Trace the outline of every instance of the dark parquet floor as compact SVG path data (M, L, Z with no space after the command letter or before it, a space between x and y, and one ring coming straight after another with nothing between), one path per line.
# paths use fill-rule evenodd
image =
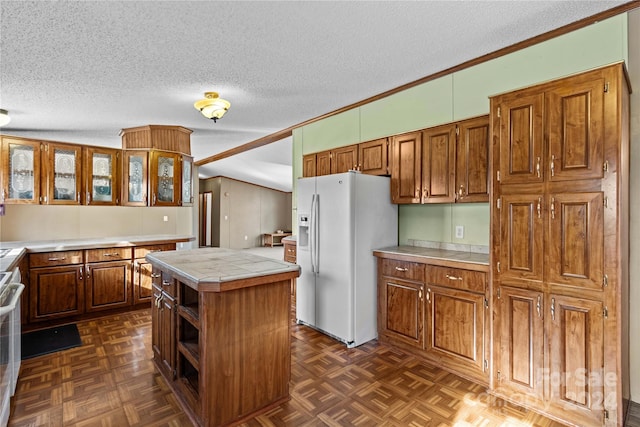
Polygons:
M454 426L551 426L560 425L541 416L487 396L484 388L426 363L399 350L373 342L351 349L307 327L295 325L292 329L292 376L290 390L291 398L287 403L246 422L243 426ZM23 361L16 395L12 400L12 410L8 426L192 426L163 379L155 370L152 362L150 310L146 309L78 323L83 346Z

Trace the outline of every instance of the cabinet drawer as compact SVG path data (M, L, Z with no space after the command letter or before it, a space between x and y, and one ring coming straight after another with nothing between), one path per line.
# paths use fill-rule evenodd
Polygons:
M45 267L50 267L62 265L83 264L83 251L79 250L77 251L61 251L55 252L33 253L29 255L30 268Z
M436 266L426 266L427 281L428 283L452 288L461 289L484 293L486 285L486 273L482 272L461 269Z
M388 276L411 280L424 282L424 265L419 263L384 259L382 262L382 273L384 276Z
M138 246L134 248L134 258L143 258L149 253L163 251L168 251L177 249L175 243L168 243L166 244L158 244L150 245Z
M109 261L124 260L131 260L131 247L118 247L114 248L92 249L86 250L86 263L99 262Z
M285 243L284 246L284 260L288 262L296 263L297 255L297 246L294 244L289 243Z

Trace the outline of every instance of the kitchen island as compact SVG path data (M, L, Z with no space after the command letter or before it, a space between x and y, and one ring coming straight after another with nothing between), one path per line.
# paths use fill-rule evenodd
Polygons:
M291 366L290 331L291 283L299 274L299 266L282 261L262 257L241 251L218 248L202 248L185 251L171 251L148 254L145 259L153 265L152 343L156 365L181 402L194 424L204 426L231 425L270 409L289 399L289 383Z

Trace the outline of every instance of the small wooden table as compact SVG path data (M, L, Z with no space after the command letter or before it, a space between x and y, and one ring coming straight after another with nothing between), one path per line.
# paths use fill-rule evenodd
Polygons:
M282 238L289 236L293 233L290 232L286 232L288 233L264 233L263 236L263 245L266 246L270 247L283 245L282 241Z

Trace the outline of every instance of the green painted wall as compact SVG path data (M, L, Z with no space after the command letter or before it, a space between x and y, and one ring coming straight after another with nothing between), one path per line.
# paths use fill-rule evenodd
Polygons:
M489 96L627 59L627 14L625 13L553 39L426 83L315 123L303 127L293 134L293 161L294 177L301 176L301 156L306 154L459 120L489 113ZM407 239L429 240L482 245L489 245L489 204L426 205L399 206L399 243L406 243ZM465 226L464 239L456 239L454 231L457 225ZM295 208L295 180L293 202Z

